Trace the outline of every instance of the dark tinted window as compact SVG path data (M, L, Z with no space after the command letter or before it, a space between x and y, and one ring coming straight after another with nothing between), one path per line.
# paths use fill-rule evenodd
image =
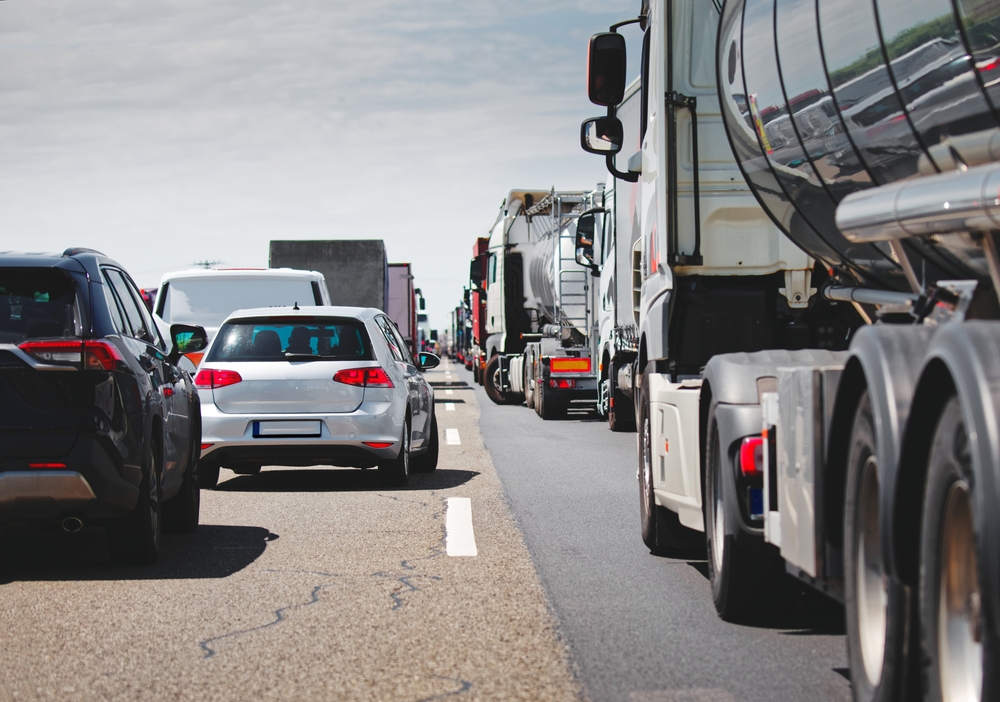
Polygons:
M57 270L47 269L36 269L0 268L0 343L19 343L27 339L75 337L81 336L81 319L75 284L69 276Z
M268 319L249 319L226 323L222 326L206 360L210 362L217 361L273 361L306 360L308 356L320 360L372 360L371 344L362 322L349 319L325 319L305 318L283 319L272 318Z
M129 287L122 276L121 272L114 269L103 269L105 283L110 285L122 312L124 313L126 325L129 329L122 333L132 332L128 335L143 341L153 342L154 338L146 325L144 317L140 308L141 303L137 303L130 292Z

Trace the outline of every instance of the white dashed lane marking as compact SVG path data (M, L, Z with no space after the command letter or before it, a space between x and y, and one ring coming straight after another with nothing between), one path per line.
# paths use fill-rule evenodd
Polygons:
M445 404L445 410L448 411L455 411L455 404L452 402L448 402L446 403Z
M461 443L458 430L455 428L447 428L445 431L445 436L446 444L451 445L460 445Z
M450 389L446 389L445 394L448 395L453 395L454 393L454 391Z
M446 499L446 551L448 556L463 557L473 557L478 555L473 528L470 498L454 497Z

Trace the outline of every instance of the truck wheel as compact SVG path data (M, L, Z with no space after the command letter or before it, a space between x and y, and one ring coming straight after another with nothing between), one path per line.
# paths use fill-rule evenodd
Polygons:
M474 359L471 366L474 382L481 385L480 372L480 365L478 359Z
M123 565L151 565L158 557L160 551L162 532L161 489L159 463L155 446L151 442L148 452L146 464L140 484L138 500L132 512L111 522L106 528L107 543L112 562Z
M680 557L688 557L697 553L700 534L681 525L676 514L661 506L656 505L653 490L653 469L651 421L649 414L650 405L648 383L648 372L643 377L640 395L640 426L639 457L640 516L642 540L654 555Z
M612 361L609 365L609 384L610 390L609 405L607 416L610 430L614 432L627 432L636 431L636 425L633 401L620 390L617 381L617 369Z
M491 358L482 373L483 377L482 380L484 388L487 394L493 402L500 405L509 404L520 404L523 400L521 393L506 393L502 391L500 357L501 356L497 355Z
M390 487L404 487L408 482L410 467L410 439L411 429L410 418L407 414L405 419L400 451L397 458L383 463L379 463L377 469L379 479L383 486Z
M547 393L545 384L541 384L539 391L539 409L538 414L544 420L553 420L566 417L566 406L554 398L551 393Z
M198 481L198 458L200 451L200 427L196 421L191 440L191 451L187 468L182 479L182 485L180 491L172 498L163 504L164 530L180 533L192 533L197 529L200 515L200 489ZM195 406L195 410L201 411Z
M902 592L888 586L880 537L880 469L870 396L866 391L861 397L856 412L849 445L845 493L844 528L844 566L846 638L850 674L856 700L872 701L896 699L899 687L903 685L906 599Z
M976 500L972 494L977 487L973 473L968 432L957 397L952 396L943 409L931 447L922 518L919 587L920 630L922 646L924 699L932 702L958 700L997 700L996 679L998 642L985 614L986 606L980 588L979 562L988 563L981 550L984 543L983 535L976 535Z
M428 449L424 454L414 457L412 461L412 468L413 472L424 473L429 473L434 471L437 467L439 455L439 435L438 424L436 418L436 412L432 409L429 444Z
M778 591L783 586L782 565L777 555L767 553L763 543L743 532L731 507L737 504L732 481L727 479L726 473L734 470L725 448L721 446L715 408L713 404L709 411L705 449L704 511L705 537L709 575L714 603L720 618L732 622L743 621L772 608Z

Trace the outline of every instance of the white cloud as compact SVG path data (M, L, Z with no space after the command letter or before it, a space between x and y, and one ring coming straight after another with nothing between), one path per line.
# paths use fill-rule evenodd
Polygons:
M143 285L155 285L161 273L204 259L235 265L265 265L270 238L385 238L391 260L412 262L435 325L444 325L447 311L458 302L473 241L491 225L502 196L513 186L585 188L607 177L600 160L578 149L579 120L601 110L587 102L583 82L587 36L638 11L639 0L530 2L472 3L449 0L341 2L306 0L267 3L256 0L146 2L136 1L6 0L0 10L0 249L54 250L78 244L98 248L121 261Z

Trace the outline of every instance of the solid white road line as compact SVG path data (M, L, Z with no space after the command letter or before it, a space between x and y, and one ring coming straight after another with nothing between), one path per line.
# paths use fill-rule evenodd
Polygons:
M478 555L473 528L470 498L454 497L446 499L446 551L448 556L465 557L473 557Z
M448 402L446 403L445 404L445 410L448 411L455 411L455 404L452 402Z
M446 428L445 433L446 445L460 445L461 443L458 430L455 428Z

